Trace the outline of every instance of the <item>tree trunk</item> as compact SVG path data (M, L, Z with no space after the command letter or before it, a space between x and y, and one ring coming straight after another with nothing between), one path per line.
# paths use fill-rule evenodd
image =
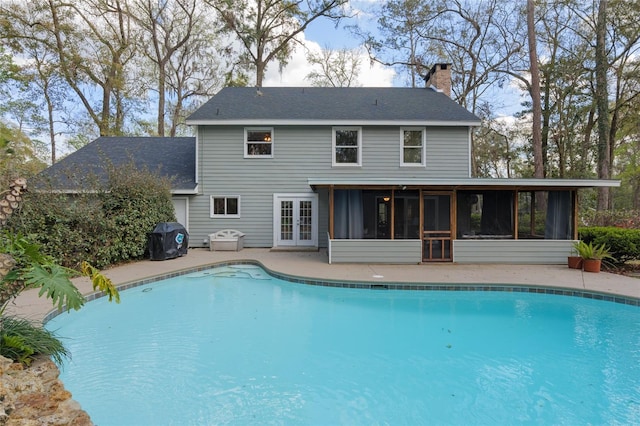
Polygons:
M532 142L534 162L534 177L540 179L544 178L544 154L542 142L542 114L541 97L540 78L537 54L537 46L535 26L535 11L534 0L527 0L527 30L531 79L530 93L532 101ZM536 206L541 209L546 209L546 202L543 191L536 191Z
M158 100L157 121L158 119L157 128L157 132L159 137L165 137L165 97L166 77L165 70L166 64L160 62L158 68L159 73L158 86Z
M607 82L607 75L608 65L606 53L606 11L608 0L600 0L598 8L598 12L596 26L596 42L595 63L596 85L595 89L596 93L596 107L598 116L597 121L598 140L597 147L597 160L598 178L603 179L610 179L610 167L609 132L610 128L609 117L609 106ZM598 190L597 210L601 211L609 208L610 200L610 192L608 187L603 187Z
M541 99L540 79L537 55L537 47L535 27L534 6L534 0L527 0L527 27L530 65L531 79L531 84L530 93L532 100L532 140L534 160L534 178L544 178L544 166L542 144L541 121L542 116Z
M55 139L54 116L54 107L53 103L49 94L49 87L47 79L43 79L44 84L43 89L45 99L47 107L48 125L49 136L50 140L51 152L51 163L54 164L56 163L56 146Z
M266 68L266 63L262 60L262 56L261 52L258 52L258 54L257 58L255 62L256 68L256 87L261 88L263 83L264 75Z

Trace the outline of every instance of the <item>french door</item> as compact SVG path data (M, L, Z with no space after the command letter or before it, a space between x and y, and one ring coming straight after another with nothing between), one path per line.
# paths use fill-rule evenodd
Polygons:
M274 238L275 246L280 247L310 247L317 246L317 195L274 194Z

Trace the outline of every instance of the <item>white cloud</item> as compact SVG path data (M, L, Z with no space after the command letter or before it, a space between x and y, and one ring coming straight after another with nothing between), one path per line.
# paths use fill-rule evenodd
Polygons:
M286 86L292 87L301 86L310 86L310 82L305 78L313 69L312 65L307 62L306 55L307 50L314 52L320 52L322 48L319 44L313 41L306 40L303 34L302 41L304 46L297 46L291 57L287 66L280 73L277 63L271 63L266 71L263 86L267 87ZM389 67L385 67L377 63L371 64L369 58L364 49L360 49L360 53L361 58L358 79L359 85L367 87L389 87L393 85L393 80L395 76L395 71Z

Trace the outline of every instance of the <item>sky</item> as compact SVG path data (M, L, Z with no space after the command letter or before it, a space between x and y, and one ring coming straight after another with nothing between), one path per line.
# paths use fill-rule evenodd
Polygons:
M265 87L270 86L309 86L310 82L305 77L313 70L312 66L307 62L305 49L299 46L293 53L288 65L280 72L279 68L276 64L272 64L267 70L263 84ZM363 49L359 49L361 58L358 79L359 86L370 87L386 87L393 86L394 78L396 74L394 70L376 63L371 63L367 54ZM312 52L319 52L327 46L321 41L306 40L303 35L305 48Z
M358 76L358 82L360 86L369 87L388 87L394 85L395 71L391 68L383 66L377 63L372 64L366 52L359 42L344 26L358 24L371 27L373 21L368 11L378 0L358 0L350 2L354 17L342 20L337 29L333 22L322 17L311 23L300 39L305 47L298 46L294 52L287 67L280 73L277 64L273 64L267 69L263 86L309 86L310 82L304 78L312 71L311 65L307 62L305 49L317 53L324 49L357 49L361 58Z

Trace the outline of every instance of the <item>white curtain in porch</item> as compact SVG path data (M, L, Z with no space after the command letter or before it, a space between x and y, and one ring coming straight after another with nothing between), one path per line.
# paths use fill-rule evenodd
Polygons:
M359 239L363 237L363 213L362 190L353 189L349 190L334 190L334 239Z
M545 229L545 239L557 239L564 240L572 238L571 220L572 214L571 191L549 191L548 196L547 215Z

